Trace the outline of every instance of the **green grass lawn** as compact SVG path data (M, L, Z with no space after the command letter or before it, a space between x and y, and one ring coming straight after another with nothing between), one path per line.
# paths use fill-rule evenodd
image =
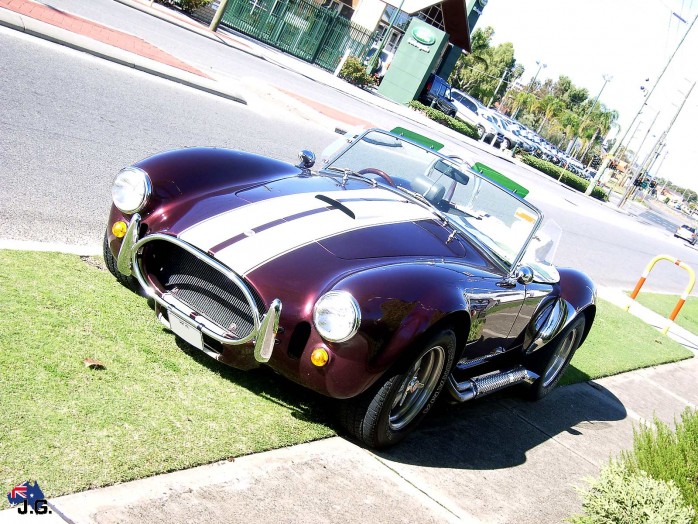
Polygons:
M662 335L658 330L634 317L622 309L606 301L598 299L597 312L594 324L587 339L577 352L560 384L569 384L616 374L631 370L685 359L693 356L692 352L666 336Z
M0 483L7 488L26 480L38 480L45 494L50 497L330 436L335 433L326 422L319 398L269 372L240 372L218 363L197 350L178 347L174 337L163 330L146 301L119 286L109 273L87 264L77 256L41 253L0 251L0 460ZM88 357L104 363L104 370L88 369L82 361ZM0 507L7 507L7 499L2 497Z
M45 494L51 497L335 435L330 404L319 397L267 371L240 372L220 364L200 352L179 342L161 327L145 300L123 289L96 260L51 253L0 251L0 434L0 479L6 488L26 480L38 480ZM596 322L587 343L581 348L564 380L568 383L689 357L691 353L623 311L601 301ZM98 359L104 366L103 370L90 369L83 364L85 358ZM8 506L3 496L0 508Z
M646 293L641 292L636 299L638 303L658 313L667 318L673 310L680 298L678 295L673 295ZM675 320L676 324L694 334L698 335L698 297L693 296L689 296Z

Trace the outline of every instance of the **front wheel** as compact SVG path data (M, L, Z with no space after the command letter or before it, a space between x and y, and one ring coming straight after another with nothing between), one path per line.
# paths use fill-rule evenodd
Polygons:
M585 326L585 318L583 314L571 322L552 342L531 355L527 368L541 376L531 385L527 396L532 400L540 400L553 390L566 370L575 352L580 345L583 337Z
M340 411L341 422L351 434L367 447L376 448L383 448L396 444L407 436L429 412L443 388L453 363L456 347L456 339L452 330L444 330L430 337L413 358L407 360L391 370L369 390L355 398L343 401Z

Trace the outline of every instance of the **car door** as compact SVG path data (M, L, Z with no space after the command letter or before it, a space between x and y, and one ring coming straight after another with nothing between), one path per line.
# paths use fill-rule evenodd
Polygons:
M526 297L526 286L519 283L514 279L508 278L487 279L477 286L467 286L464 291L469 300L471 315L471 325L466 352L466 358L472 359L503 352L512 348L513 343L520 332L514 327L519 325L518 319Z

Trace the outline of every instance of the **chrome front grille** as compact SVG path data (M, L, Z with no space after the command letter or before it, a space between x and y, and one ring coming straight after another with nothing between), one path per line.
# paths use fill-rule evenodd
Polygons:
M190 308L195 316L200 316L216 326L225 337L237 341L246 340L255 335L255 328L259 326L260 318L260 310L264 310L261 299L238 277L214 260L175 238L158 235L157 239L152 240L142 245L142 251L139 261L139 271L150 286L155 288L157 294L168 301L168 295Z

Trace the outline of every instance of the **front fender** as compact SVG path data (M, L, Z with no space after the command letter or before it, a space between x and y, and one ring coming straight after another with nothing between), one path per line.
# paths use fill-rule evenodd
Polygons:
M561 267L558 271L560 275L560 280L551 294L544 300L540 304L533 316L526 330L524 340L524 349L527 354L536 351L548 343L578 316L582 314L586 316L586 323L582 343L588 334L594 319L596 310L596 287L592 280L585 274L578 270Z
M139 211L145 230L158 232L167 230L183 216L187 215L189 221L195 222L225 211L243 203L234 194L241 189L274 180L303 174L307 172L288 163L253 154L230 149L196 147L162 152L133 164L147 173L152 185L152 195L143 209ZM112 204L107 229L107 240L112 253L116 258L121 245L121 239L114 236L110 227L117 221L130 222L131 216L123 214Z
M459 283L459 276L452 271L430 264L399 264L370 269L353 274L335 284L332 289L346 291L352 294L360 305L362 317L360 329L356 336L344 343L335 344L325 343L333 355L324 379L326 389L333 389L330 395L346 398L360 393L369 387L389 368L414 346L421 336L438 323L453 315L460 320L461 325L452 327L467 334L469 327L468 302ZM308 363L308 370L301 369L301 375L312 372ZM301 367L306 366L305 359L301 360Z

